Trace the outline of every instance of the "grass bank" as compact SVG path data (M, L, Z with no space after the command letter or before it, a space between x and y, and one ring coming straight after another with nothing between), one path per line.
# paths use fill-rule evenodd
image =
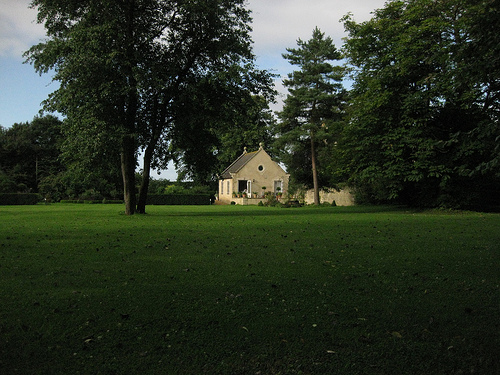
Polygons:
M127 217L117 205L56 205L0 208L0 374L424 374L498 374L500 306L500 214L428 212L417 213L389 208L346 207L283 209L259 207L223 206L192 207L150 206L148 215Z

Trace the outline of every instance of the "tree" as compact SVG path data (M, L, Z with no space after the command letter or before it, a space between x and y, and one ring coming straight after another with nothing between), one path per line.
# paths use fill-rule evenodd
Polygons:
M316 27L311 38L307 43L298 38L297 43L299 47L287 49L288 53L282 55L292 64L299 66L300 70L292 72L283 82L290 92L285 101L283 110L278 114L281 121L278 125L278 145L290 155L289 162L293 159L294 154L302 157L304 142L308 142L314 193L314 203L319 204L318 160L317 160L318 148L328 144L329 129L333 129L342 118L345 93L341 84L344 74L344 69L340 66L335 66L330 63L340 60L342 56L335 46L331 38L326 36Z
M148 95L153 99L142 113L148 121L142 121L149 129L141 142L145 154L143 172L143 177L139 195L138 212L144 211L148 186L150 167L166 166L167 158L175 158L178 165L184 165L179 174L194 177L200 183L205 183L213 177L214 164L210 163L217 143L217 136L223 128L237 121L237 116L248 113L248 109L235 104L253 95L262 95L269 99L273 97L271 74L256 69L251 48L250 29L248 25L251 20L249 11L244 8L244 1L197 1L183 4L187 9L182 26L170 31L165 41L169 46L170 51L165 55L169 60L165 83L158 80L165 68L164 64L158 66L158 73L152 76L156 83L148 85ZM179 54L188 57L188 60L178 59ZM172 66L177 67L174 76L172 80ZM234 107L242 108L240 113L235 113Z
M64 170L63 166L59 158L61 150L62 137L60 131L62 121L53 116L35 117L31 123L17 123L7 129L0 129L0 169L2 173L3 189L13 191L39 192L39 187L43 180Z
M210 101L213 111L187 111L191 115L184 118L185 123L174 137L174 141L172 145L178 165L178 170L183 178L188 178L199 184L216 184L219 174L233 161L240 155L244 147L251 149L257 149L260 143L270 145L272 140L271 125L274 119L268 107L267 100L261 96L254 96L242 93L232 101L224 104L224 99L211 95ZM217 113L222 110L224 117ZM187 133L185 129L193 129ZM205 124L200 129L199 124Z
M49 40L31 48L26 55L40 74L55 68L54 79L60 82L60 88L46 100L46 109L58 111L66 116L65 129L68 149L86 159L106 159L105 152L113 155L119 152L127 214L144 213L151 166L164 166L170 157L169 148L174 127L182 116L180 103L192 85L235 67L253 69L251 48L249 11L244 7L245 1L209 0L182 1L178 0L125 0L121 1L101 0L34 0L31 5L39 8L38 21L44 22ZM135 174L138 148L144 149L143 178L136 209Z
M497 59L487 61L471 51L481 51L486 56L494 56L499 44L490 42L490 37L498 41L498 36L493 35L492 23L499 18L492 1L430 1L403 0L388 2L384 8L377 10L371 20L358 24L348 15L343 21L348 34L344 50L353 71L354 82L349 110L350 120L344 131L342 146L352 183L366 192L374 200L399 200L405 203L424 205L455 204L467 205L481 187L490 189L498 179L498 147L493 140L499 136L497 109L491 99L498 96L498 69L494 70ZM479 27L480 22L490 26Z
M216 151L217 155L217 176L225 170L234 160L241 155L242 151L246 146L248 150L257 150L261 144L265 146L267 151L271 156L275 155L275 150L272 149L274 138L273 128L274 129L276 120L268 104L269 100L262 96L254 96L241 99L238 106L233 107L236 120L233 125L229 124L220 132L218 147Z
M85 194L91 192L100 197L116 198L115 191L120 189L120 165L116 157L98 160L97 158L82 160L65 148L62 132L63 121L52 115L41 117L35 117L31 122L16 124L9 128L0 130L0 190L6 192L37 192L48 199L57 200L64 198L80 197Z

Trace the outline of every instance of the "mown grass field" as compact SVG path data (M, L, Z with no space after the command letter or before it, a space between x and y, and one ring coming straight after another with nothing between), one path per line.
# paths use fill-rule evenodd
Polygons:
M309 207L288 209L232 206L148 206L149 215L126 217L121 206L56 204L19 207L0 206L0 374L489 374L500 374L500 214L450 212L413 212L387 207Z

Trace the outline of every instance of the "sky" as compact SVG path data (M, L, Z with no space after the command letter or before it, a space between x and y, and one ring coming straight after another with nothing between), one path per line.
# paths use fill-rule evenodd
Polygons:
M342 44L342 38L346 36L343 25L338 21L350 11L358 23L370 19L373 11L384 6L385 0L248 0L248 8L252 10L254 51L257 58L256 63L259 68L268 70L281 76L275 80L276 89L282 94L272 109L279 110L286 92L281 83L284 78L295 69L282 56L286 48L296 48L298 38L307 41L312 37L312 31L316 27L332 38L338 49ZM0 126L9 127L16 123L31 121L41 111L41 103L52 92L58 88L57 82L53 82L50 75L39 76L30 64L23 64L23 53L33 45L43 41L45 37L44 26L36 23L37 11L29 8L30 0L0 0Z

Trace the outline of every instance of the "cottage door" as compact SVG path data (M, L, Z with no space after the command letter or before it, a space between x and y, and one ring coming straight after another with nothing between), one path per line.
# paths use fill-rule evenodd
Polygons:
M244 192L247 188L247 181L245 180L238 180L238 192Z

